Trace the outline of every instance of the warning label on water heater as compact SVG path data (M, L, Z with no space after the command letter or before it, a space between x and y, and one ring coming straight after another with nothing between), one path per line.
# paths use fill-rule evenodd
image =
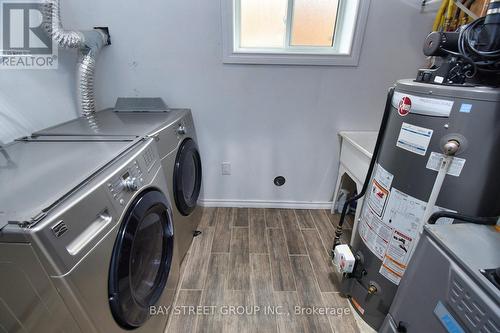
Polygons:
M370 206L379 217L382 217L382 214L389 195L389 191L387 190L375 180L373 180L368 201Z
M397 286L399 284L418 241L424 222L422 221L427 203L392 187L394 176L379 164L377 164L373 175L372 184L362 211L358 231L361 238L370 251L383 262L378 272ZM447 224L452 223L453 219L441 219L438 224ZM448 209L435 206L434 212Z
M415 240L414 238L399 231L395 230L389 242L379 273L384 276L392 282L398 285L406 269L408 263L411 256Z
M365 205L362 214L361 218L362 222L359 227L359 233L365 244L380 260L382 260L386 251L392 232L392 229L384 224L381 219L377 217L377 216L369 206L370 205Z
M383 186L386 190L390 190L394 177L391 173L386 170L379 164L376 165L376 166L374 178L377 182Z
M379 164L375 166L374 176L372 182L372 186L369 192L366 205L364 205L361 215L362 224L360 222L359 233L369 249L381 260L382 260L392 233L392 229L382 222L382 217L389 198L390 190L394 176Z
M381 218L385 207L388 200L389 193L394 176L384 169L381 165L377 164L375 170L374 176L368 196L368 203L374 212Z
M419 232L421 224L421 220L424 214L426 207L426 203L423 201L408 195L395 188L393 188L391 192L391 196L383 219L384 223L394 229L399 230L409 235L417 235Z
M409 124L403 122L402 126L397 142L396 146L416 154L420 155L425 156L431 140L433 133L432 129L425 128Z

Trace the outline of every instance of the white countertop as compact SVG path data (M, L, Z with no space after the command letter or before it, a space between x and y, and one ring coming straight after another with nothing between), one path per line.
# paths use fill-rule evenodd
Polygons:
M341 137L349 142L360 151L365 155L371 159L375 146L378 134L378 131L342 131L338 133Z

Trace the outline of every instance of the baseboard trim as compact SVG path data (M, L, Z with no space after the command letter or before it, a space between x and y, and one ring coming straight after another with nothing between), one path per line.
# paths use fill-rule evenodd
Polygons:
M214 199L199 199L199 204L204 207L230 207L253 208L272 208L295 209L330 209L333 203L329 202L317 202L295 201L275 201L253 200L236 200Z

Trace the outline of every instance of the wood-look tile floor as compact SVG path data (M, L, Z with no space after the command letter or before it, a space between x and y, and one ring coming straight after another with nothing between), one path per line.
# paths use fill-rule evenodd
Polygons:
M296 332L360 332L347 300L339 297L337 283L329 257L329 251L334 235L334 226L339 217L324 210L289 210L233 208L205 208L199 229L203 233L195 238L188 254L182 263L180 287L166 332L212 332L216 333L273 332L291 333ZM350 230L346 230L345 237L350 238ZM311 314L307 312L315 309L317 313Z

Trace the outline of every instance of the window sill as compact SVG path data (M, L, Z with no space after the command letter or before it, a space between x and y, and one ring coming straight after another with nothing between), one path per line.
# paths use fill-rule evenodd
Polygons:
M281 65L300 65L323 66L357 66L359 61L359 55L325 54L286 53L272 53L240 52L224 52L223 61L226 64L258 64Z

